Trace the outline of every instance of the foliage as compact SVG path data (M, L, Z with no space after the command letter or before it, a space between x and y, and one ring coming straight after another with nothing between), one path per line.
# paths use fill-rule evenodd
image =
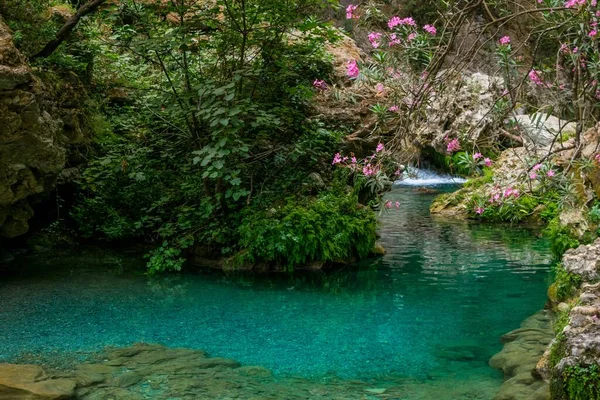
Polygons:
M562 265L559 263L554 267L555 279L554 285L556 289L556 300L560 302L564 301L574 296L576 292L580 287L582 282L582 278L580 276L567 272Z
M550 240L551 251L555 258L556 259L560 259L565 252L569 249L578 247L580 243L573 235L568 227L563 226L557 216L556 218L550 220L544 231L544 233Z
M600 366L593 364L586 367L577 365L565 367L563 374L564 388L570 400L600 400Z
M314 200L308 200L304 205L291 201L278 210L272 209L260 212L246 212L239 228L242 247L247 250L240 254L235 263L242 264L262 262L273 263L292 269L297 266L309 264L316 261L331 262L346 260L356 257L365 258L373 247L376 230L376 218L365 206L357 207L357 197L328 192Z

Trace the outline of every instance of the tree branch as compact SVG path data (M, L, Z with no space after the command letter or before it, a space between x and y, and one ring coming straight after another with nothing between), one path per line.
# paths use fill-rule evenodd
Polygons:
M57 33L54 39L48 43L46 45L42 50L33 56L33 59L49 57L62 43L71 33L83 17L93 12L101 5L107 1L105 0L91 0L79 8L75 14L65 23Z

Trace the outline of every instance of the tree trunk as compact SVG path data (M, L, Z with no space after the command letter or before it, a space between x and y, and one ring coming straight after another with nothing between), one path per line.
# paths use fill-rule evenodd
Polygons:
M47 44L42 50L33 56L34 59L41 58L45 58L51 55L62 43L70 34L77 25L81 18L93 12L101 5L107 1L105 0L90 0L78 9L76 13L65 23L57 33L54 39Z

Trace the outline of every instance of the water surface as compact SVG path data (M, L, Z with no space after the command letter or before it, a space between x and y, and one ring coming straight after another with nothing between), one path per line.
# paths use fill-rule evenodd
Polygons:
M332 375L345 379L382 380L404 378L424 383L406 399L428 398L430 387L444 383L452 387L459 381L479 392L475 398L490 398L503 379L500 373L487 366L488 359L501 348L499 336L518 327L521 321L544 306L550 259L547 243L530 231L522 228L438 220L429 216L428 207L434 195L418 193L409 188L397 188L387 196L401 207L381 213L381 241L389 252L383 258L341 271L272 277L231 276L215 273L150 278L131 272L131 267L144 264L140 256L90 249L62 254L52 252L22 257L16 273L0 275L0 361L43 360L76 351L83 355L110 345L120 346L143 342L202 349L214 356L231 357L245 364L263 365L280 377L297 376L314 379ZM462 399L444 390L437 398Z

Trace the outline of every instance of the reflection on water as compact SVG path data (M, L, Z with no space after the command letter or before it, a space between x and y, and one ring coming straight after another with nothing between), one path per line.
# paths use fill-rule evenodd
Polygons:
M344 378L379 379L402 377L439 383L444 380L460 380L489 389L500 385L501 375L487 366L488 359L501 348L498 338L544 305L550 259L546 243L525 229L435 220L428 215L428 206L434 195L417 193L409 189L395 189L388 197L401 203L401 209L382 213L381 241L389 252L384 258L364 263L349 270L322 273L260 277L244 275L225 276L219 273L160 277L151 279L130 272L144 262L138 256L108 254L100 250L76 254L33 255L21 260L22 271L0 279L0 362L25 356L41 360L60 351L95 351L107 345L127 345L139 341L202 349L215 356L231 357L243 363L266 366L279 376L320 377L334 375Z

